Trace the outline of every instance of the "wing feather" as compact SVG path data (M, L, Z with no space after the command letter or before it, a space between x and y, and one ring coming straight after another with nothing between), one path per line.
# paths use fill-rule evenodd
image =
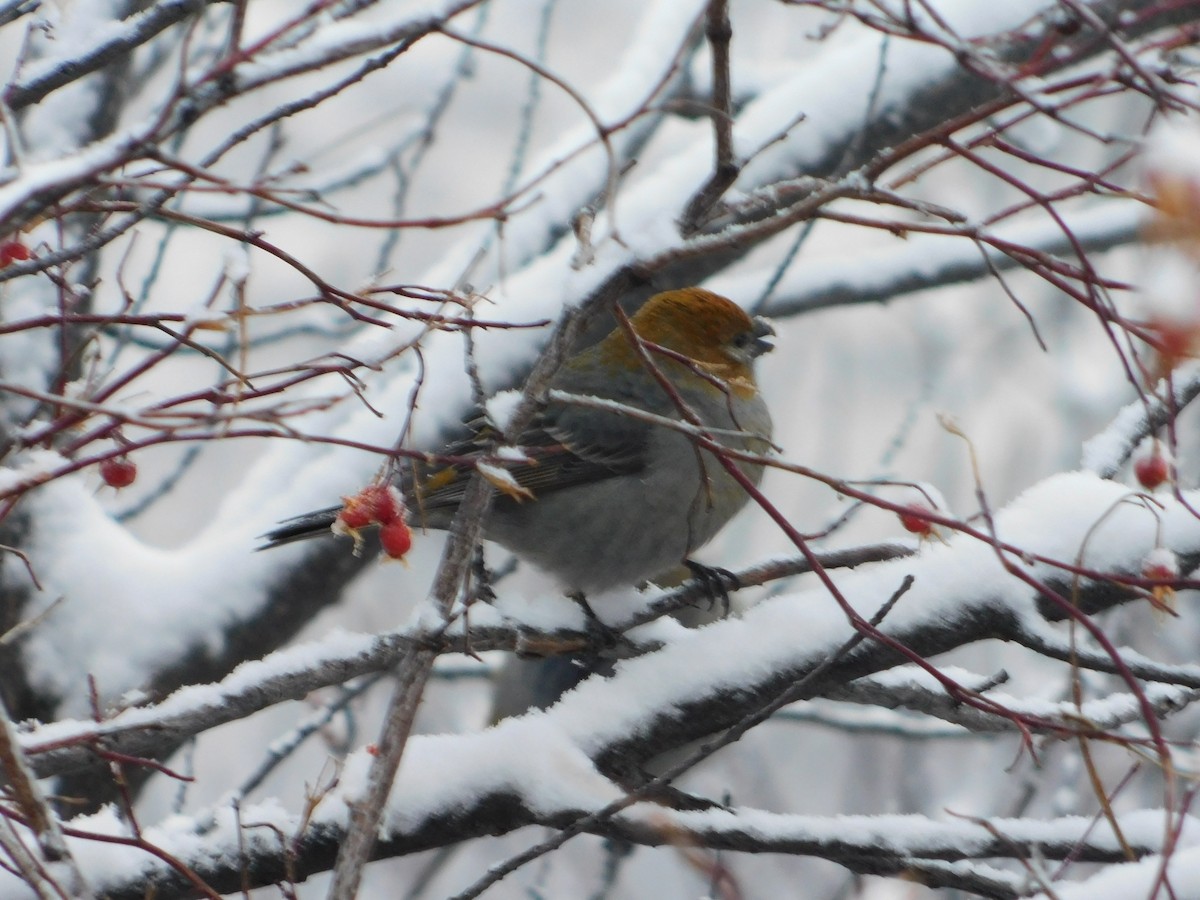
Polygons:
M492 464L503 467L521 487L531 492L535 499L542 494L618 476L635 474L645 468L649 425L622 415L581 409L560 404L548 404L520 437L519 446L528 460L490 460ZM461 501L472 466L464 463L449 465L418 465L406 484L419 499L418 505L427 510L454 507ZM474 435L447 448L446 456L476 457L496 435L495 429L475 422ZM502 494L495 499L497 504L522 502L516 498Z

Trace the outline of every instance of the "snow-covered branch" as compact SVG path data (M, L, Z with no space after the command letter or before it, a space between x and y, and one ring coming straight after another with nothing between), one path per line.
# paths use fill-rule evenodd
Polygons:
M543 896L638 894L627 885L679 885L679 894L786 895L771 855L802 856L985 896L1070 895L1077 860L1126 877L1149 899L1166 877L1191 878L1196 631L1191 605L1200 555L1196 362L1200 349L1200 185L1193 64L1200 0L1053 0L727 4L721 0L659 0L589 18L572 4L447 0L406 4L324 0L298 5L99 1L71 4L0 2L0 43L13 61L0 86L0 683L5 769L18 790L0 808L0 894L199 895L331 871L341 843L366 847L381 815L379 856L410 875L416 850L447 848L429 894L475 896L504 876ZM446 544L418 530L402 566L375 566L377 533L251 552L273 524L429 463L498 475L493 463L532 455L512 433L491 451L450 444L481 414L498 433L552 403L687 436L702 459L764 467L742 515L687 563L708 576L587 596L592 618L531 567L478 542L488 486ZM775 351L755 363L774 422L768 457L722 451L719 433L639 409L637 399L549 391L556 368L656 291L700 283L775 319ZM353 896L363 867L342 853L334 896ZM472 671L472 679L428 679L435 662ZM596 837L647 850L595 857ZM829 867L813 866L814 892L835 895ZM378 731L383 689L399 711ZM871 809L914 813L885 819L842 815ZM532 847L518 828L551 829ZM343 768L313 780L331 755Z

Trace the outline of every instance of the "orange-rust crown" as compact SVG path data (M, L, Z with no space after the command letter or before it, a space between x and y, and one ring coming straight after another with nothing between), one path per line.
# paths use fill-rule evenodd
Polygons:
M761 336L764 328L732 301L706 290L691 287L661 293L651 297L631 319L632 327L643 340L657 344L691 359L704 371L745 399L757 393L754 376L744 351L735 353L733 349L743 337L741 346ZM603 365L619 369L640 368L643 364L625 332L618 327L595 348L596 355ZM659 358L656 362L670 370L679 365ZM705 389L720 392L723 387L705 382Z
M719 365L728 364L730 359L725 349L737 335L752 329L753 321L746 312L730 300L701 288L691 287L660 293L650 298L632 318L632 325L640 337L681 353L697 361Z

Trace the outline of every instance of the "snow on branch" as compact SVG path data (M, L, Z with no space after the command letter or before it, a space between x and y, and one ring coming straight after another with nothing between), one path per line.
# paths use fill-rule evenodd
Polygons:
M121 22L108 22L101 25L103 35L76 55L63 54L40 60L37 66L24 73L22 79L7 86L5 99L8 108L14 112L41 101L50 93L106 66L121 56L129 54L167 29L200 12L207 6L213 4L213 0L163 0Z
M449 821L474 823L454 838L570 819L580 807L532 800L541 791L558 791L587 773L626 772L658 755L736 725L748 712L798 683L806 684L801 696L843 696L863 690L862 675L893 668L902 656L870 639L843 659L828 659L850 630L824 591L789 592L759 604L741 617L694 631L660 630L661 647L620 663L611 678L590 679L548 711L514 719L478 735L413 737L394 799L402 827L380 846L383 854L436 846L431 835L445 834ZM1183 505L1164 500L1156 509L1132 501L1127 488L1091 476L1078 474L1053 477L996 514L997 535L1027 549L1010 560L1053 594L1076 580L1079 599L1087 600L1094 584L1102 606L1136 599L1140 559L1160 542L1187 558L1200 558L1200 526ZM104 724L61 722L21 736L22 745L39 775L64 772L108 753L156 753L184 736L350 677L391 667L407 640L430 641L427 635L339 636L244 665L220 686L188 688L158 705L119 713ZM922 659L987 638L1016 639L1040 619L1029 583L1006 572L1002 559L1008 552L963 534L915 555L833 575L841 593L868 615L903 575L915 580L879 627ZM956 717L966 727L991 730L977 715L997 716L1028 731L1095 735L1144 713L1143 698L1161 715L1195 700L1200 674L1179 668L1170 682L1191 688L1149 685L1141 698L1113 696L1076 706L1006 697L953 669L915 678L930 698L917 702L929 713L936 689L973 714ZM324 798L310 831L299 837L298 873L325 866L344 810L335 792ZM475 627L469 640L450 636L442 650L513 646L514 637L547 649L565 637ZM682 831L706 847L736 846L699 828L685 823ZM267 849L262 878L283 864L273 838L261 837ZM891 696L915 675L908 669L877 683ZM564 783L547 778L547 754L561 753ZM350 763L339 788L352 797L356 763ZM761 849L782 848L790 839L760 837ZM1129 581L1123 594L1114 594L1103 576ZM593 798L601 807L614 798L611 785ZM610 823L596 832L622 835L627 827ZM1085 570L1046 561L1077 558ZM282 833L293 834L297 823L277 824ZM243 828L258 818L242 809ZM464 803L478 814L463 817ZM520 750L536 743L537 754Z
M935 863L1008 859L1075 860L1085 862L1125 861L1127 848L1144 857L1164 847L1164 816L1158 809L1124 813L1118 821L1126 842L1123 847L1105 823L1092 818L955 820L936 821L920 816L812 816L775 814L755 809L672 810L657 804L642 803L590 825L587 832L649 846L812 856L832 861L860 874L908 874L920 882L978 890L981 883L993 883L986 896L1017 897L1024 879L985 866L941 867ZM359 760L350 761L338 784L315 798L313 811L301 818L270 804L243 805L239 810L223 809L203 832L182 816L134 836L109 811L76 820L69 830L70 844L90 884L107 898L140 897L148 886L163 898L190 896L198 882L224 894L244 886L301 881L328 865L344 833L346 789L358 773ZM548 742L518 762L519 743L459 738L457 748L425 746L410 757L377 848L377 857L409 854L444 845L444 841L499 834L532 824L556 828L597 811L607 793L600 779L589 790L587 769L572 770L562 748ZM426 806L416 785L443 782L450 778L470 784L470 790L439 808ZM1183 831L1171 839L1182 852L1196 845L1196 824L1190 817L1171 826ZM557 781L550 790L534 788L548 767L575 784Z
M631 632L632 647L645 655L621 664L615 677L584 687L585 698L567 699L552 716L565 716L573 740L591 746L594 757L630 754L645 758L736 723L742 708L725 706L727 695L764 698L814 668L849 632L841 613L819 588L804 594L788 593L758 605L739 619L716 623L700 631ZM1158 509L1143 506L1125 487L1077 473L1038 485L998 516L999 535L1025 549L1011 560L1034 575L1047 593L1068 590L1077 579L1077 598L1094 611L1137 600L1154 582L1142 578L1141 561L1159 542L1186 560L1200 559L1200 528L1183 505L1164 502ZM390 668L409 646L435 640L419 630L378 636L338 635L245 664L218 685L186 688L156 706L126 710L99 724L60 722L24 735L23 742L40 776L88 765L90 744L98 740L131 755L157 755L182 738L353 677ZM914 586L884 622L883 630L922 658L989 638L1024 640L1044 629L1029 583L1006 573L1002 560L1011 554L963 534L944 546L928 546L918 555L832 575L840 590L867 615L906 574L915 577ZM540 632L498 621L488 626L489 609L472 611L470 636L451 630L439 646L444 651L504 649L571 654L588 645L588 633L570 625ZM868 643L806 690L806 696L860 695L869 684L854 679L896 665L895 651ZM1008 709L1040 731L1070 730L1062 704L1034 704L990 695L984 712ZM1105 727L1129 720L1129 699L1116 696L1076 713ZM1200 688L1200 669L1164 666L1148 676L1178 687ZM1190 702L1193 694L1165 687L1151 699L1165 711ZM584 714L595 702L626 711L600 727ZM1082 568L1049 562L1080 557ZM776 578L791 573L787 567L772 567ZM707 659L720 648L721 665ZM659 686L648 695L642 682ZM895 703L897 687L887 689ZM676 711L693 708L692 717Z
M3 732L6 767L26 787L0 810L0 894L22 879L49 895L66 885L113 896L233 891L331 869L356 808L384 818L376 856L396 856L538 824L554 833L465 887L467 897L580 833L669 848L716 884L730 872L716 851L795 854L998 898L1054 887L1069 862L1094 861L1145 890L1151 867L1116 862L1150 854L1164 872L1193 858L1188 711L1200 694L1188 605L1200 556L1195 467L1197 193L1190 60L1200 1L1130 0L732 5L719 0L656 0L595 27L569 4L543 3L538 26L487 0L396 5L318 0L293 9L163 0L123 18L116 4L0 4L6 46L21 47L0 111L0 685L14 721ZM496 393L520 387L519 416L533 416L560 361L654 291L707 281L749 309L757 296L780 319L776 353L760 362L780 445L769 459L715 453L719 463L762 463L769 471L746 515L706 550L739 572L715 577L739 605L734 616L696 609L715 581L600 597L605 632L524 570L499 580L475 545L483 514L463 517L436 578L425 578L439 547L419 542L415 568L349 592L373 558L330 540L255 555L256 537L284 517L329 504L437 454ZM750 732L771 754L789 716L921 754L942 737L957 751L1065 761L1074 796L1040 773L1038 802L1013 813L999 782L986 800L940 790L881 802L927 815L889 818L797 816L684 795L711 793L697 764ZM248 805L244 798L142 828L141 784L187 767L175 750L197 738L200 758L250 715L387 672L409 716L388 719L390 739L351 754L335 779ZM482 678L468 703L428 703L433 659L487 652L489 677L509 655L581 658L600 669L548 707L483 728ZM991 296L1020 309L1035 338L996 328L984 296L915 293L985 277ZM372 712L340 695L291 734L271 765L324 726ZM89 808L59 830L35 777L50 777ZM390 802L363 803L370 775L405 748ZM1092 748L1135 759L1137 796L1091 758ZM687 433L700 453L715 454L712 436L611 402L603 408ZM1141 129L1166 116L1183 129L1139 161ZM929 411L973 417L946 444ZM914 513L892 490L952 496ZM312 621L348 613L354 625L313 638ZM1084 472L1062 472L1100 420L1112 423L1084 447ZM553 400L595 410L593 399L557 393ZM943 821L938 805L976 816ZM687 629L670 617L718 620Z

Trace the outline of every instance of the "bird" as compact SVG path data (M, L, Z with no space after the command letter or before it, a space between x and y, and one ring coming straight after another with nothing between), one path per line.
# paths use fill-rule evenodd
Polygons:
M397 483L413 527L448 529L477 459L505 468L514 487L496 492L482 535L554 577L568 593L583 595L641 583L685 563L747 503L748 493L713 453L688 435L662 424L662 418L684 423L689 410L719 443L731 450L763 455L772 451L772 420L755 378L756 358L772 349L773 327L727 298L695 286L654 294L628 321L643 346L637 347L621 324L599 342L568 357L550 381L550 390L527 428L514 440L521 454L488 454L500 432L477 420L469 437L446 447L442 453L402 466ZM331 533L343 508L336 506L288 519L264 535L262 550ZM562 394L613 401L647 416L574 403ZM751 484L759 485L764 467L758 461L733 460Z

